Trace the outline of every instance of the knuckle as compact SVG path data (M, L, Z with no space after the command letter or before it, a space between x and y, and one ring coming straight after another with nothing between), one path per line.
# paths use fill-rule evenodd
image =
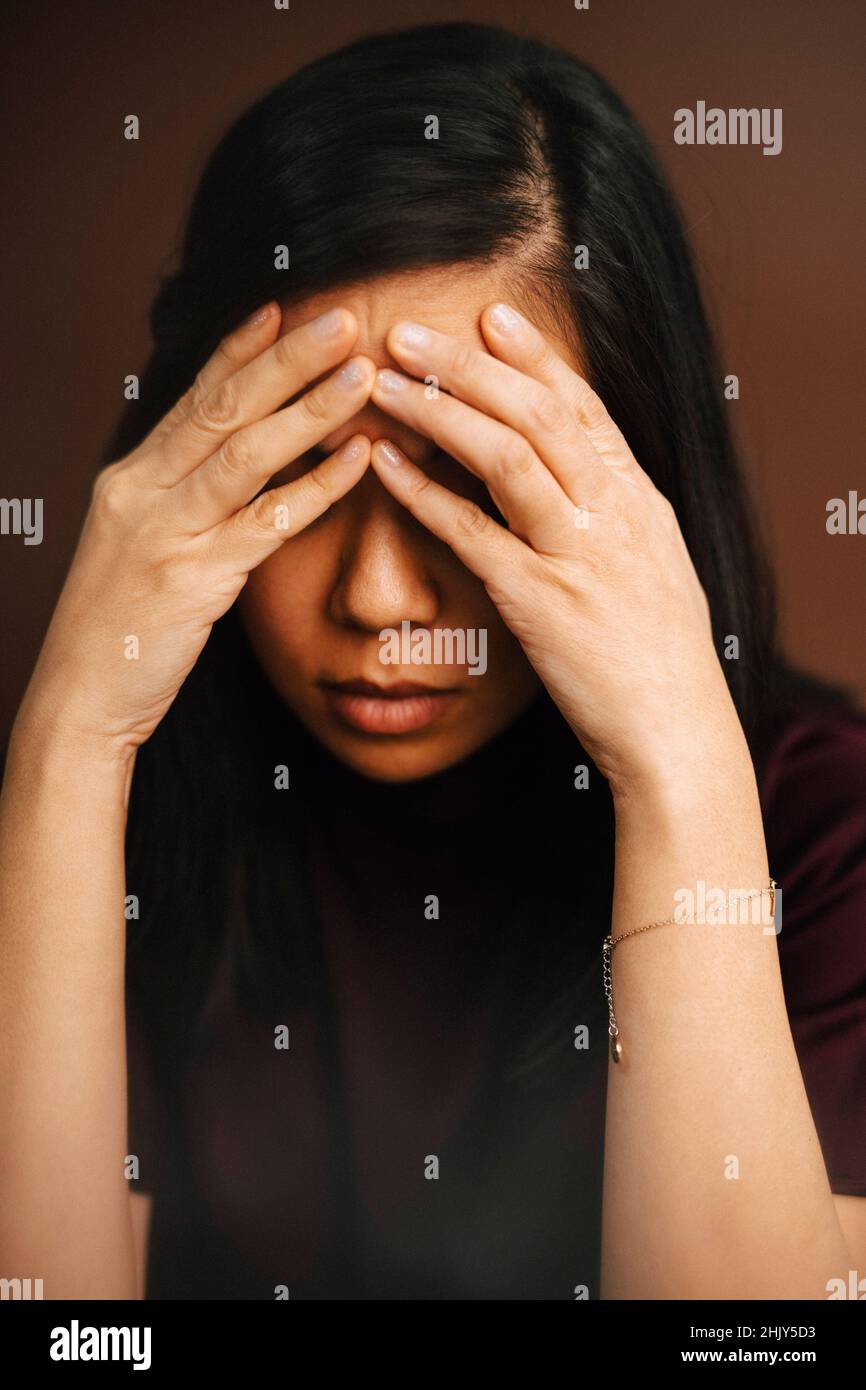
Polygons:
M231 333L221 340L214 352L214 360L222 363L231 368L235 368L238 362L237 349L238 339L236 333Z
M320 388L316 388L304 396L299 403L299 408L302 414L312 425L317 426L325 424L329 420L328 401Z
M119 517L125 515L127 508L127 487L122 478L122 472L119 463L112 463L101 469L94 480L91 492L92 503L96 509L112 517Z
M153 437L162 437L172 432L192 417L199 403L206 394L198 376L176 401L159 422L152 433Z
M527 474L533 468L535 461L534 452L526 440L520 435L512 434L501 450L499 461L500 473L507 478L518 478Z
M192 382L181 398L179 405L184 405L189 412L194 409L205 399L209 392L206 382L205 371L203 367L196 375Z
M477 537L487 529L490 519L478 504L469 500L464 500L459 509L456 520L457 529L461 534L471 537Z
M421 472L411 478L409 485L409 491L412 496L416 497L424 493L430 486L433 480L425 473Z
M297 341L295 332L290 332L278 338L274 344L272 350L274 359L281 368L296 364L298 353Z
M550 390L543 390L533 395L529 403L528 412L530 423L535 427L549 434L558 435L566 432L571 423L569 414L559 399Z
M450 359L450 368L455 377L462 378L469 376L472 372L476 357L475 350L465 344L457 343L452 349Z
M588 385L584 385L578 400L578 409L581 420L590 428L598 428L607 421L608 417L606 408L600 398Z
M174 404L161 420L158 427L160 433L166 433L172 430L189 414L195 403L194 388L190 387Z
M278 524L278 518L281 526L291 533L294 510L291 497L284 492L279 496L273 491L265 491L255 498L240 515L241 523L246 529L257 534L274 531Z
M305 476L305 480L308 487L318 498L327 498L331 496L331 488L329 484L327 475L321 463L309 471Z
M194 410L194 423L208 433L221 432L230 427L236 420L238 406L237 389L233 381L230 377L221 383L203 399L199 400Z
M254 452L249 434L242 430L232 435L224 442L219 451L219 458L221 466L231 475L246 474L251 470L254 459Z
M91 492L93 497L97 497L101 495L109 485L111 479L115 477L118 470L118 465L116 461L103 467L98 471L93 480Z

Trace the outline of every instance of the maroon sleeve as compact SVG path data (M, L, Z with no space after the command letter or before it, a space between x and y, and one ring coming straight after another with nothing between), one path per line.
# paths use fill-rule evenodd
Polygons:
M780 730L776 745L759 778L771 872L782 889L782 925L779 937L781 969L792 1034L833 1192L866 1196L866 717L847 711L792 718Z
M127 1154L139 1158L139 1180L130 1180L131 1191L154 1192L158 1186L164 1169L164 1144L166 1128L164 1109L157 1089L148 1041L136 1005L127 992L126 1021L128 1108Z

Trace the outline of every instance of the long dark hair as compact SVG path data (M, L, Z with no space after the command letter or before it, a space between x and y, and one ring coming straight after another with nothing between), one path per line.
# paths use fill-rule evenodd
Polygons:
M757 726L774 656L772 590L754 534L722 396L722 382L679 215L643 133L605 80L565 51L491 27L459 22L365 38L302 69L270 92L230 128L209 160L194 198L176 272L164 280L150 316L154 343L138 401L129 405L106 455L110 460L128 453L183 392L224 334L267 298L297 302L319 291L414 267L499 261L512 272L514 299L552 311L580 352L586 371L644 468L672 503L710 604L716 642L737 636L740 657L722 663L747 734ZM166 1065L195 1018L196 1004L230 915L239 970L254 997L279 979L296 999L322 979L304 866L291 853L283 801L263 795L286 724L231 612L220 623L166 719L140 754L133 787L128 848L130 890L141 898L141 919L129 930L130 959ZM532 1057L550 1055L544 988L525 995L520 1027L507 1054L514 1084L529 1083ZM609 909L609 860L594 907L600 928ZM289 248L289 270L275 269L275 246ZM588 266L574 267L576 246L588 247ZM430 116L438 118L438 139L425 138Z

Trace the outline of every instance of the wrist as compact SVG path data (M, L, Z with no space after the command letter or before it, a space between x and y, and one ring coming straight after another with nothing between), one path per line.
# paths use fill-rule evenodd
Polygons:
M627 815L633 811L666 821L705 811L714 804L742 803L744 799L757 801L758 793L755 771L745 738L741 736L723 744L709 739L698 745L681 745L664 756L647 758L611 781L611 791L617 815Z
M7 777L19 772L29 780L61 779L64 784L75 788L77 799L87 787L99 787L103 795L120 796L125 807L127 803L137 748L51 720L38 717L22 708L12 727L8 744L6 762Z

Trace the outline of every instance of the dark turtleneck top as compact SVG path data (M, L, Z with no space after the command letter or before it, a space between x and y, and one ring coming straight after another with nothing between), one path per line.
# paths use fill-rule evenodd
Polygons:
M147 1298L597 1299L608 1055L600 944L610 925L613 812L607 786L590 764L588 788L575 787L575 768L588 760L555 711L542 699L495 739L458 766L414 783L375 783L353 772L299 730L286 791L315 914L323 986L315 997L261 1012L247 1007L233 981L228 945L219 952L194 1047L176 1063L176 1103L168 1107L152 1063L149 1028L128 993L129 1149L141 1162L136 1189L154 1194ZM813 708L791 701L768 727L757 766L772 873L784 890L780 957L791 1028L833 1191L866 1196L866 718L842 709ZM284 903L277 927L292 930L294 904Z

